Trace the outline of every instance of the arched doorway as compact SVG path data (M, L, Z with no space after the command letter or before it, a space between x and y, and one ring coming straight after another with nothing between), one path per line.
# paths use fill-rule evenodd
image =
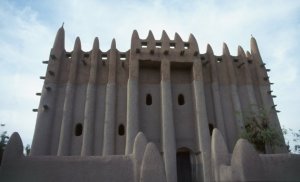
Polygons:
M194 169L193 170L194 165L192 163L192 158L191 151L187 148L181 148L177 150L177 182L193 182L195 178L193 173Z

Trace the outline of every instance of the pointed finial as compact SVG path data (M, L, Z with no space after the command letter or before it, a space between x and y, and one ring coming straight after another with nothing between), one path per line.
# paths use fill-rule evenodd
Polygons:
M98 50L99 48L99 41L98 37L95 37L93 44L93 50Z
M170 40L165 30L164 31L163 29L162 34L161 40L164 41L169 41Z
M182 42L182 40L180 36L176 31L175 34L175 39L174 37L175 41Z
M81 50L81 42L79 37L77 37L75 41L74 47L74 51L77 50Z
M210 44L207 44L207 46L206 53L210 54L214 54L213 50Z
M137 30L134 30L132 34L132 40L139 40L139 36Z
M230 55L230 53L227 45L224 41L223 46L223 55Z
M248 50L246 53L246 57L249 58L253 57L252 56L250 52Z
M239 45L238 48L238 56L246 57L246 55L242 47Z
M116 49L116 42L114 37L111 43L111 49Z
M53 46L54 49L57 50L64 50L65 48L65 32L63 26L59 28L57 33L56 36Z
M151 30L149 30L147 38L149 40L155 40L154 36Z
M64 22L63 22L61 27L63 28L64 26Z
M257 54L259 57L260 55L259 50L257 44L256 39L253 37L251 37L250 44L251 50L251 54L254 54L252 55Z
M193 34L190 34L189 37L188 41L189 43L189 49L190 49L198 51L198 45L196 40Z
M139 36L137 30L134 30L132 34L131 41L131 50L134 51L137 49L138 50L141 45L140 46L140 41Z
M176 32L175 35L175 40L176 44L175 49L180 50L180 51L184 49L184 45L182 40L179 34Z

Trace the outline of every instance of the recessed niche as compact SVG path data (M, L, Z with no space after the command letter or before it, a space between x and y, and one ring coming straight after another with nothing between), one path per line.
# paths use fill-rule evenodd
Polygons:
M77 123L75 127L75 136L81 136L82 134L83 127L81 123Z
M146 105L152 105L152 98L151 94L147 94L146 97Z
M185 104L185 100L183 94L179 94L178 97L178 104L180 105L184 105Z

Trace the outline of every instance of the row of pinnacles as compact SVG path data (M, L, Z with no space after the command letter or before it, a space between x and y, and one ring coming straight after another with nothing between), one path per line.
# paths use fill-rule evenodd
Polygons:
M254 104L267 109L270 114L271 126L281 133L280 127L272 97L267 69L262 61L255 39L251 37L251 53L239 47L237 56L231 56L225 42L222 56L215 56L211 47L207 45L207 53L200 54L196 40L192 34L185 43L176 32L174 41L170 39L164 30L160 40L155 40L151 31L146 39L140 39L136 30L133 32L130 51L124 52L117 51L115 39L111 42L111 49L106 52L101 52L98 37L94 42L93 49L87 53L81 50L80 39L76 38L73 52L65 52L64 31L62 26L58 32L48 60L43 62L48 65L46 74L42 92L36 94L41 96L39 108L33 110L38 112L35 132L30 157L22 154L22 143L18 134L13 134L6 149L0 171L0 178L4 181L98 181L181 182L184 178L190 181L208 181L299 180L300 176L297 172L297 166L300 162L299 156L287 154L285 147L278 147L275 152L284 154L258 154L248 142L238 138L245 125L243 110ZM180 155L182 150L188 154L190 171L182 172ZM284 143L282 134L280 140Z

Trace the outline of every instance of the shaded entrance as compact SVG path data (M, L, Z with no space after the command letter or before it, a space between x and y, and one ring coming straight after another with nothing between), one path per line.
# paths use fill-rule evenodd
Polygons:
M181 149L177 151L177 182L192 182L192 166L191 162L190 151L187 149Z

